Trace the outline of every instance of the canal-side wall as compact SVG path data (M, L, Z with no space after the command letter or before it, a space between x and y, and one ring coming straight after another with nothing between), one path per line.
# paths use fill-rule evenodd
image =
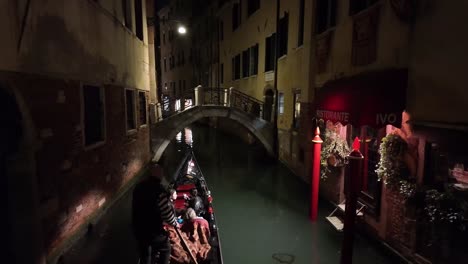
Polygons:
M75 233L94 220L99 211L106 207L127 188L129 184L150 160L149 137L149 127L144 124L131 133L126 133L124 87L113 85L102 85L105 97L105 141L93 148L83 147L84 128L81 115L82 109L80 92L81 88L81 81L57 79L29 74L0 72L0 82L18 91L29 111L35 129L36 145L34 150L40 217L44 246L50 256L54 256Z
M72 238L90 222L136 179L136 175L150 161L148 112L149 92L155 81L152 74L149 47L145 0L125 1L112 0L102 1L81 0L21 1L6 0L0 3L0 31L2 35L0 46L0 88L13 96L21 106L21 119L30 118L30 126L22 128L32 135L29 145L25 147L32 159L25 159L15 156L7 157L7 171L11 171L4 180L8 183L8 221L13 224L7 239L12 244L14 263L44 263L46 258L50 261L59 253ZM29 252L40 251L43 256L32 261L25 259ZM29 233L22 226L29 226L30 221L39 226ZM22 197L30 194L29 188L37 190L27 202ZM28 178L14 170L28 169ZM30 238L41 240L35 246L29 246ZM37 211L36 217L31 220L30 211Z

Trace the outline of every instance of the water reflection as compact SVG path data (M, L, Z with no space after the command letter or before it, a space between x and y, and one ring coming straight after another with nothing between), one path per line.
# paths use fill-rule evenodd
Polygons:
M186 128L178 133L175 138L178 148L179 151L184 149L188 147L192 147L193 146L193 142L192 129L187 127ZM184 142L182 142L182 138L184 138Z

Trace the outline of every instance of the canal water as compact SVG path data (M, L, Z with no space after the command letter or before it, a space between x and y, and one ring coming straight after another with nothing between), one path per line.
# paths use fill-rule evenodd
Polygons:
M180 132L168 147L161 160L167 175L172 175L189 146L193 149L214 199L213 203L219 229L223 256L225 264L339 264L342 235L324 220L333 208L327 202L321 201L318 221L312 224L308 219L308 211L309 187L283 165L269 160L261 146L254 144L248 144L237 138L202 124L194 124ZM110 209L91 233L83 239L64 256L64 263L138 263L135 242L131 230L131 190ZM355 240L354 263L362 264L399 263L396 259L385 253L376 242L357 236Z

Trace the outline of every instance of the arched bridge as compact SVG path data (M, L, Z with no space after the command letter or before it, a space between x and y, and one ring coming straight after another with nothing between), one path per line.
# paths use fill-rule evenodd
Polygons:
M252 103L252 99L246 103L245 99L241 104L234 103L239 101L231 91L228 99L220 103L221 105L211 104L215 102L208 104L204 104L195 98L195 106L190 106L186 109L177 111L173 114L151 125L151 146L153 154L153 161L159 161L166 148L179 132L192 123L200 119L207 117L222 117L230 119L243 125L265 148L270 155L274 155L273 146L274 142L273 125L259 117L262 114L252 114L252 105L254 109L258 108L261 113L264 105L255 106L259 101Z

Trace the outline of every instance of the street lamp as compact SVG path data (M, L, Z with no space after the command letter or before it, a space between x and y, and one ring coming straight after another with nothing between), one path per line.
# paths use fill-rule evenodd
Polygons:
M185 35L187 31L185 27L183 25L179 25L178 28L178 33L182 35Z

